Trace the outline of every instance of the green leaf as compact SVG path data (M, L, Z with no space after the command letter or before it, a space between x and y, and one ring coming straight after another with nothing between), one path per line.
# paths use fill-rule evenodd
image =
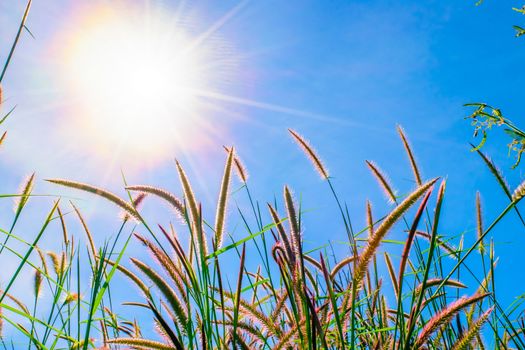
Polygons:
M519 26L515 25L513 27L516 31L516 37L521 37L519 36L525 35L525 29Z
M252 234L227 246L224 247L206 256L207 260L211 258L213 258L222 254L248 241L253 239L275 227L275 224L271 224L264 226L262 230L258 232Z
M503 131L512 137L516 139L523 139L524 137L523 135L511 129L506 128L506 129Z

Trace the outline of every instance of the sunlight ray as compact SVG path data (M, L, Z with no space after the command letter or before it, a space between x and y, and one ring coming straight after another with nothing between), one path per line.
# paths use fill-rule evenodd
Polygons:
M218 30L225 25L231 20L245 7L249 0L243 0L235 6L218 20L209 27L205 32L200 35L188 46L187 50L191 51L198 47Z

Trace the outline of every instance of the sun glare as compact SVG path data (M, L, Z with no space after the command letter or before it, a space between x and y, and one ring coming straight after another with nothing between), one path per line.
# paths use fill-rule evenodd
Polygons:
M75 29L63 42L65 62L62 73L70 99L72 118L83 131L81 136L93 139L92 145L102 152L117 152L154 157L172 147L174 138L181 143L185 142L191 128L197 127L203 112L198 93L206 89L211 74L206 68L210 63L206 46L189 36L183 27L175 20L164 13L125 8L110 8L103 6L76 20Z

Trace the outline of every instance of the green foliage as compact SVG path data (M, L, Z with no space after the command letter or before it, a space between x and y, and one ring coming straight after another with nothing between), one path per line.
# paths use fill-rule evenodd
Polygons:
M512 139L508 145L509 153L515 153L515 162L512 168L514 168L518 166L525 151L525 132L520 129L510 120L504 117L500 110L484 103L469 103L464 105L470 107L475 107L474 112L465 118L473 120L471 123L474 128L474 138L482 134L482 139L478 145L471 150L475 151L479 150L486 142L488 135L488 131L495 127L503 127L503 131Z
M512 139L508 145L509 154L513 153L515 156L515 162L512 168L516 168L519 164L522 156L525 151L525 131L516 126L512 121L504 117L500 109L491 106L485 103L469 103L464 106L476 108L466 119L471 119L474 130L474 137L481 135L482 138L478 145L471 150L478 151L485 143L488 136L487 132L494 127L503 127L503 131ZM517 25L512 26L516 31L516 38L525 35L525 29ZM517 13L525 14L525 5L520 8L513 8ZM479 1L476 5L480 5L483 1Z
M525 34L525 29L520 26L516 25L513 26L513 27L516 31L516 37L519 37ZM520 8L513 8L513 10L519 13L524 14L525 14L525 5Z

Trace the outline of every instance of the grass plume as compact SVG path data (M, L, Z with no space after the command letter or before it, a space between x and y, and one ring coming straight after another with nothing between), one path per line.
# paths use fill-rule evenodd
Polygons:
M140 216L132 205L118 196L108 191L95 186L79 182L72 181L63 179L47 179L46 181L56 184L71 188L77 189L98 195L112 202L121 208L134 217L140 220Z
M482 294L469 297L464 297L450 304L429 320L423 328L416 340L413 346L414 348L418 348L422 347L431 335L434 332L441 326L446 324L459 312L463 309L471 305L480 301L485 298L489 294Z
M217 210L215 224L215 245L214 250L218 249L222 246L224 231L225 216L227 205L228 199L232 165L234 158L234 151L233 146L229 151L225 167L217 206Z
M402 127L398 125L397 128L398 133L401 139L406 152L409 159L415 180L418 186L422 186L422 181L420 172L417 164L412 150L409 143L404 131Z
M358 284L362 281L370 261L375 254L381 242L390 229L405 212L438 180L434 179L420 186L403 201L393 209L391 213L385 218L374 232L373 236L369 238L367 245L361 253L359 259L354 275L354 283Z
M374 176L377 180L384 191L387 197L391 203L395 203L396 201L396 192L392 187L389 182L386 176L381 171L377 166L376 164L372 162L367 160L366 163L369 168Z
M287 129L293 138L303 151L310 160L320 175L325 180L329 178L329 173L327 169L324 165L320 158L312 147L305 138L295 131L291 129Z

